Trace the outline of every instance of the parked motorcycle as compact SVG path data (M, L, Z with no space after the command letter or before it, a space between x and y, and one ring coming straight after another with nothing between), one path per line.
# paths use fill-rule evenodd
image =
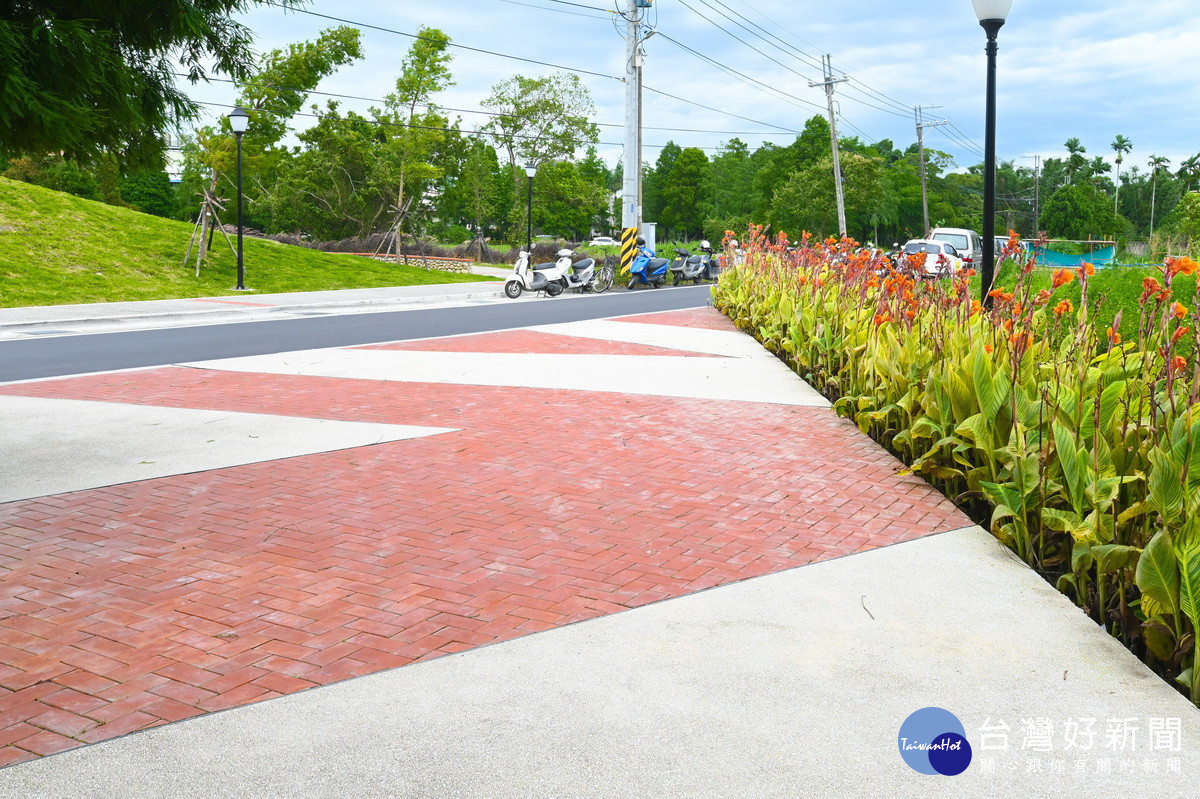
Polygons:
M675 248L676 257L671 263L669 267L673 285L677 286L691 279L695 284L700 282L704 268L700 254L692 254L687 249Z
M573 288L583 292L602 293L612 287L614 279L614 271L611 266L603 265L597 265L593 258L585 258L572 264L570 260L573 254L571 249L563 249L558 252L560 264L564 259L568 262L565 268L561 280L563 288Z
M584 291L604 292L613 285L613 269L605 265L597 268L593 259L584 259L576 263L572 262L573 250L563 249L557 253L558 259L553 263L529 264L529 253L521 251L514 266L513 274L505 280L504 293L509 299L516 299L525 291L543 292L553 298L568 288L574 288Z
M700 253L693 255L688 251L683 249L676 249L677 258L672 262L669 268L672 274L673 285L677 286L689 280L696 284L702 281L716 280L720 271L720 262L714 250L708 241L704 239L700 246Z
M670 262L668 258L656 258L654 251L645 246L645 240L640 235L637 240L638 251L630 267L631 274L627 289L631 290L637 285L650 285L654 287L661 287L665 281Z

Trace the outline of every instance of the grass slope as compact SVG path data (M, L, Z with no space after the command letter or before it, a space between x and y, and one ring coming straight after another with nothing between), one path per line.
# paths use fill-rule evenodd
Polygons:
M11 307L231 295L236 282L236 257L218 231L200 277L195 277L195 252L187 266L182 265L194 225L147 215L0 177L0 307ZM265 240L244 239L245 284L257 293L293 292L478 281L490 278L390 264L359 257L329 254Z

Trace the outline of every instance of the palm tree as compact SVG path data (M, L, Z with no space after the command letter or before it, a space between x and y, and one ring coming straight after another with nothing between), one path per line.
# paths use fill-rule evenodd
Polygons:
M1069 156L1066 165L1067 174L1069 183L1074 184L1077 171L1087 165L1087 162L1083 155L1087 151L1078 138L1072 137L1067 140L1064 145L1068 152Z
M1116 153L1115 161L1116 165L1116 175L1114 203L1114 215L1119 214L1118 208L1119 198L1120 172L1120 167L1123 161L1123 156L1131 151L1132 147L1132 142L1122 135L1117 134L1111 146Z
M1156 191L1156 178L1158 173L1170 164L1169 158L1152 155L1149 159L1148 164L1151 170L1152 186L1152 194L1150 220L1150 234L1151 240L1153 235Z
M1186 181L1186 187L1187 191L1191 191L1192 182L1200 176L1200 152L1181 163L1176 175L1180 178Z
M1102 188L1103 175L1113 170L1112 166L1101 157L1096 155L1088 165L1088 170L1089 174L1097 188Z

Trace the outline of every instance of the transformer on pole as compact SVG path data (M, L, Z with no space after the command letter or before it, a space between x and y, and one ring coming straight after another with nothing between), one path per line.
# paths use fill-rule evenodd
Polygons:
M835 191L837 206L839 234L844 237L847 233L844 203L844 196L838 137L834 104L834 87L837 83L849 81L848 77L844 75L834 79L831 61L831 55L824 55L823 60L824 81L820 82L809 82L810 87L824 86L826 92L831 135Z

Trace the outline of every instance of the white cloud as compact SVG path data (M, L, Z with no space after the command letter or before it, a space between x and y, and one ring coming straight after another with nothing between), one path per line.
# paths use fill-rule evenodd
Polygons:
M837 96L846 134L891 139L901 148L916 140L911 107L920 103L942 106L928 114L946 116L979 148L982 137L985 37L967 0L842 0L838 3L775 0L658 0L651 16L660 32L729 67L813 105L783 99L737 80L661 38L647 42L646 85L737 115L798 130L824 107L824 91L808 87L806 79L819 79L819 55L831 52L836 70L846 70L852 83L838 86ZM1200 21L1200 7L1192 0L1143 0L1134 6L1121 0L1057 0L1053 4L1017 0L1000 36L998 149L1002 157L1061 155L1064 140L1078 136L1093 155L1112 155L1108 144L1118 132L1135 141L1134 162L1153 152L1179 161L1200 149L1199 65L1190 56ZM364 0L354 3L313 0L308 10L412 34L423 24L444 29L455 43L618 76L623 73L624 42L608 15L542 0L447 0L418 4ZM364 30L365 59L325 81L322 90L378 98L390 91L411 38L369 29ZM443 106L477 110L493 84L514 74L537 75L553 69L456 48L452 66L457 84L438 98ZM750 122L645 93L645 126L729 131L770 130ZM246 16L264 51L314 36L338 22L262 7ZM585 75L597 107L597 122L620 123L624 119L622 83ZM684 146L716 147L731 134L645 131L647 145L673 140ZM931 133L931 144L952 153L961 164L977 163L978 155L959 141L962 135L943 128ZM200 100L232 102L233 87L218 84L195 91ZM731 38L700 15L708 17L785 67ZM790 136L739 136L756 147L764 138L786 144ZM601 128L602 141L620 143L621 128ZM612 9L614 0L573 0L583 5ZM601 152L611 163L620 155L620 147L602 146ZM485 117L463 113L464 127L481 125ZM344 107L364 110L368 103L345 100ZM653 162L659 150L648 147L643 158Z

